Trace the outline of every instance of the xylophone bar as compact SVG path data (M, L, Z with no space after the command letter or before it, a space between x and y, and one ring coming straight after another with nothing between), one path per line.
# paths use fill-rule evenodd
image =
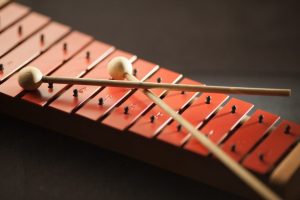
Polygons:
M215 143L217 144L221 143L234 128L241 122L248 112L252 109L253 105L249 103L233 98L201 129L201 131ZM198 142L195 138L191 138L187 143L184 148L186 149L202 155L208 155L209 153L205 147Z
M222 145L222 149L226 152L233 158L237 161L241 161L251 150L254 146L256 144L269 132L274 125L279 119L280 117L262 110L256 110L244 124Z
M0 18L1 22L0 27L0 33L10 26L17 22L20 19L26 15L30 12L30 9L28 7L21 5L13 2L11 3L0 10ZM5 4L6 2L2 3Z
M147 138L152 138L156 136L172 119L168 114L159 107L156 105L148 112L143 116L140 117L136 122L129 130L132 132L140 135ZM187 106L195 97L198 93L192 92L185 93L178 91L171 91L167 93L167 94L163 99L165 103L175 110L177 112L178 112ZM196 82L188 79L184 79L179 83L186 84L200 84Z
M97 42L93 42L84 49L77 55L64 65L53 73L51 75L61 77L65 76L67 73L71 77L80 77L86 73L89 68L93 68L96 64L107 56L112 50L112 46L103 43ZM43 84L39 89L33 92L29 92L24 95L22 99L29 101L38 105L43 106L45 105L54 98L62 91L68 86L64 84L52 85L49 89L49 85ZM91 56L90 59L86 59L86 52L90 52Z
M88 100L92 96L97 93L102 88L98 86L78 85L73 85L73 86L69 88L55 100L49 105L50 107L70 113L76 109ZM113 52L101 62L97 65L90 71L82 77L94 78L109 79L111 78L107 72L105 67L109 60L117 56L123 56L133 60L133 59L137 58L134 56L126 52L118 50L117 50Z
M47 51L29 64L29 65L33 65L38 67L41 72L48 75L54 71L80 51L83 48L91 42L91 38L77 31L73 31L59 42L57 43ZM18 75L14 74L11 78L4 82L0 87L0 92L1 92L12 97L15 97L23 92L23 88L20 87L18 83ZM63 48L64 44L68 44L68 51L64 53Z
M105 118L102 122L104 124L115 128L121 131L123 131L137 121L150 107L155 104L147 98L139 91L138 91L133 94L125 101L118 107L110 113L110 115ZM161 81L165 83L177 83L183 76L174 72L161 68L146 81L149 82L154 82ZM166 90L155 89L157 90L152 90L157 96L161 97L166 94ZM160 78L163 77L163 79Z
M69 28L59 23L51 22L51 23L20 45L1 59L0 60L1 65L2 64L2 68L0 75L0 82L2 82L25 65L40 55L44 51L46 50L65 35L69 32ZM46 38L41 42L41 37Z
M300 137L300 126L294 123L285 120L256 148L243 162L243 165L251 169L261 173L265 173L269 171L289 149L293 144L295 144Z
M19 21L7 30L0 35L0 57L2 57L10 50L25 40L37 31L44 27L46 24L50 22L49 18L40 14L33 12L32 12L21 20Z
M105 87L104 89L100 91L97 95L86 102L87 103L77 111L76 114L96 121L108 114L112 109L131 94L132 90L127 88ZM143 81L146 79L157 70L157 65L150 63L146 64L146 61L138 61L138 63L133 67L139 72L135 75L138 77Z
M197 128L201 127L204 123L206 121L213 115L228 98L228 96L224 94L204 93L196 100L195 100L189 108L183 111L182 116L190 122ZM186 143L188 139L189 139L191 135L175 121L164 128L162 132L158 136L157 138L163 141L174 145L179 147Z

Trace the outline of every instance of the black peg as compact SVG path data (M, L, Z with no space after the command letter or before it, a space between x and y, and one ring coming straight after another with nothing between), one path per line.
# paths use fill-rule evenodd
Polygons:
M90 51L87 51L86 54L86 59L90 59Z
M236 152L236 144L232 144L230 149L231 149L232 152Z
M63 46L63 50L66 51L67 51L67 43L64 43Z
M124 114L128 114L129 112L129 107L127 106L125 107L124 108Z
M234 104L232 107L231 113L236 113L236 110L237 108Z
M150 122L153 123L154 123L155 119L155 116L153 114L150 118Z
M211 96L207 96L206 98L206 102L204 103L209 104L211 103Z
M264 154L262 153L260 154L259 155L259 160L263 162L265 158Z
M3 71L4 70L4 66L1 62L0 64L0 71Z
M136 76L137 74L137 69L134 68L133 71L133 76Z
M284 132L285 134L289 134L291 129L291 126L289 125L288 124L285 128Z
M53 89L53 83L48 83L48 87L49 89Z
M180 132L182 129L182 125L179 124L177 127L177 132Z
M104 100L101 96L98 101L99 106L100 105L103 105L104 101Z
M78 97L78 90L76 89L73 90L73 95L74 97Z
M18 34L21 35L23 31L23 29L21 25L19 25L18 28Z
M263 123L264 116L263 115L259 115L258 120L259 123Z
M40 37L40 42L43 44L45 40L45 38L44 34L41 34Z
M157 83L161 83L162 80L161 77L158 77L157 79Z

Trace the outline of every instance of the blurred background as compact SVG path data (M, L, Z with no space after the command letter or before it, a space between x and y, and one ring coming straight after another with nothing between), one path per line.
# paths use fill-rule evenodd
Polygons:
M137 56L183 74L184 76L207 84L218 85L268 87L291 88L293 92L290 98L278 97L239 96L237 97L253 103L256 107L275 113L287 119L300 123L300 80L300 26L299 1L248 1L230 0L226 1L208 0L191 0L187 1L173 0L108 0L86 0L82 1L60 0L18 0L18 1L75 29L91 35L100 40L137 55ZM19 121L0 115L1 120L0 133L0 196L15 199L101 199L223 199L238 199L235 196L128 158L89 145Z

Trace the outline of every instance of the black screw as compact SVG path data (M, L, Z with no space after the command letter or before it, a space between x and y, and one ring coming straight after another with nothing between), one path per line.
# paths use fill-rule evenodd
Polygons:
M258 120L259 123L263 123L264 116L263 115L259 115Z
M288 124L285 128L284 132L285 134L289 134L291 129L291 126L289 125Z
M44 34L41 34L40 37L40 42L43 43L44 43L45 39L45 38Z
M76 89L73 90L73 95L74 97L78 97L78 90Z
M162 80L161 77L158 77L157 79L157 83L161 83Z
M127 106L125 107L124 108L124 114L128 114L129 112L129 107Z
M4 70L4 66L1 62L0 64L0 71L3 71Z
M231 146L231 150L232 152L236 152L236 144L232 144Z
M260 155L259 153L259 159L260 161L264 161L265 156L264 155L262 152Z
M104 101L104 100L101 96L98 101L99 106L100 105L103 105Z
M153 114L150 118L150 122L153 123L154 123L155 119L155 116Z
M177 132L180 132L182 129L182 125L179 124L177 127Z
M232 107L231 113L236 113L236 110L237 108L234 104Z
M137 74L137 69L134 68L133 71L133 76L136 76Z
M90 59L90 51L87 51L86 54L86 59Z
M209 104L211 103L211 96L207 96L206 98L206 102L204 103Z
M48 83L48 88L51 89L53 88L53 83Z
M63 46L63 50L66 51L67 51L67 43L64 43Z
M181 94L185 94L185 91L181 91Z
M21 35L22 33L22 29L23 29L21 25L19 25L18 28L18 34Z

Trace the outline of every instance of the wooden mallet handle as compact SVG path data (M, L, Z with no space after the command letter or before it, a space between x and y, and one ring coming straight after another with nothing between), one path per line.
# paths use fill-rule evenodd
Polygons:
M237 94L258 95L281 96L291 96L291 90L287 89L256 88L238 87L211 86L199 85L176 84L160 83L154 83L134 81L114 80L89 79L85 78L75 78L59 77L43 76L41 72L37 68L31 67L27 67L20 71L19 76L19 82L22 87L26 90L34 90L38 88L42 83L70 84L91 85L105 86L116 87L137 88L142 89L158 89L175 90L191 92L203 92L218 93Z
M261 88L237 87L213 86L197 85L179 84L157 83L143 82L135 81L113 80L90 79L84 78L64 78L58 77L42 76L42 82L49 83L73 84L88 85L94 85L116 87L134 88L145 89L161 89L181 91L192 92L203 92L218 93L237 94L256 95L279 96L291 96L291 89L283 89Z

